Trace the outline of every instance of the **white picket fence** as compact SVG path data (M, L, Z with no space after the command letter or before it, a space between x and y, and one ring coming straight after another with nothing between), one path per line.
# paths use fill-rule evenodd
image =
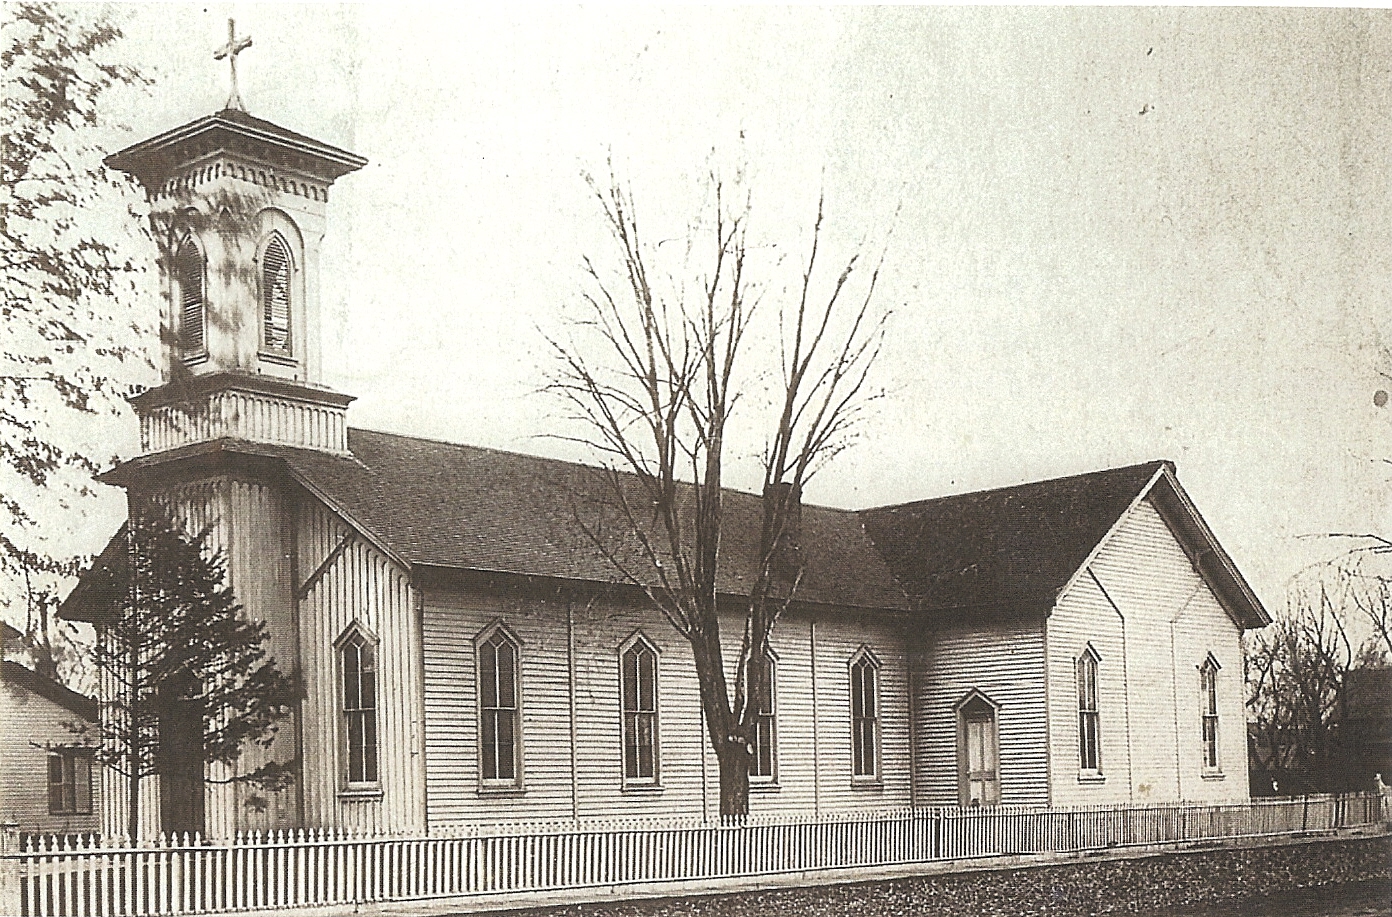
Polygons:
M40 839L0 857L15 911L23 917L136 917L263 910L712 879L969 858L1317 832L1376 824L1387 819L1382 795L1352 793L1212 806L1166 805L1046 809L1009 807L900 810L813 818L752 818L724 825L641 821L479 826L427 837L368 837L318 830L239 836L227 844L206 843L195 837L167 838L148 846L90 840Z

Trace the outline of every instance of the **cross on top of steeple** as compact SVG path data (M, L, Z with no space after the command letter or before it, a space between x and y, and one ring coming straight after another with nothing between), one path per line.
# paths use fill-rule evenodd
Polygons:
M250 47L252 43L251 37L236 38L235 21L232 17L228 19L228 42L214 53L215 60L227 59L230 66L231 85L230 94L225 108L246 112L245 106L241 99L238 89L236 62L236 55Z

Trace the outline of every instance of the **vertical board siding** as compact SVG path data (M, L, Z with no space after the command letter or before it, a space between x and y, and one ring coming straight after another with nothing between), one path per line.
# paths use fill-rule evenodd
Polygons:
M922 670L916 679L916 802L920 805L951 806L959 802L957 704L975 689L997 705L1000 797L1001 805L1047 805L1049 795L1043 625L1038 621L1022 621L941 628L927 635Z
M501 592L462 588L430 590L424 598L425 734L430 828L508 821L626 817L715 817L718 813L718 769L705 732L694 665L688 643L649 607L610 600L573 601L575 677L575 772L571 768L571 733L565 597L534 591ZM896 624L847 618L820 622L818 633L818 761L812 755L811 629L809 619L791 614L781 622L771 642L778 657L776 690L777 785L751 791L751 813L809 812L819 796L823 810L870 809L908 804L906 657ZM475 637L499 620L519 639L523 768L521 789L500 791L479 786ZM659 649L659 788L624 788L622 772L618 648L638 630ZM884 775L881 786L851 789L848 660L864 644L881 659ZM742 619L730 616L721 621L730 646L726 670L733 673Z
M1068 806L1121 802L1132 799L1131 771L1132 728L1127 691L1129 668L1126 653L1128 636L1123 620L1091 577L1085 573L1059 601L1047 623L1047 639L1052 805ZM1090 644L1099 656L1097 670L1100 779L1080 772L1079 717L1075 662Z
M0 681L0 778L0 823L17 825L20 831L63 835L101 831L104 788L99 765L93 763L90 814L50 814L48 806L47 760L49 748L82 744L84 739L91 739L68 725L81 729L82 718L65 707L15 684Z
M1248 797L1241 628L1224 612L1153 505L1144 499L1127 515L1090 567L1125 620L1125 631L1131 798L1138 802L1177 800L1216 801L1239 800ZM1219 780L1202 775L1200 702L1198 668L1210 652L1219 662L1220 753L1223 775ZM1060 621L1050 625L1052 679L1057 683L1072 681L1068 632L1091 605L1094 615L1100 595L1085 575L1059 603ZM1052 752L1057 762L1076 761L1076 734L1055 729ZM1076 770L1056 767L1055 791L1067 800ZM1068 717L1068 702L1055 693L1054 717Z
M300 603L300 651L307 694L303 703L304 822L307 827L329 827L379 833L399 833L424 830L425 783L421 769L421 674L415 592L406 571L355 534L346 549L332 562ZM344 765L341 759L339 676L335 642L356 622L376 639L377 677L378 761L381 790L380 796L343 798ZM305 498L297 510L297 574L302 582L330 556L350 528L319 502Z

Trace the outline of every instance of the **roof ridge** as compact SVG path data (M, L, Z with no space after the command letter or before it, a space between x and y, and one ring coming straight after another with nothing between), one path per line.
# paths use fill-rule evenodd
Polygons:
M487 452L502 457L522 458L544 463L591 471L610 471L606 466L495 447L453 441L431 436L422 436L370 429L364 427L348 426L348 434L361 433L435 444L462 450L471 450ZM803 508L853 515L857 515L862 510L850 509L815 503L804 503ZM757 499L761 496L756 492L726 485L721 487L724 492L741 494ZM635 477L634 472L613 469L626 476ZM679 483L693 486L688 480Z
M1042 479L1027 480L1016 484L983 488L889 504L868 507L854 512L863 513L871 513L920 506L941 501L998 493L1020 489L1075 481L1102 476L1146 469L1152 474L1162 466L1175 467L1175 463L1168 459L1155 459L1149 461Z

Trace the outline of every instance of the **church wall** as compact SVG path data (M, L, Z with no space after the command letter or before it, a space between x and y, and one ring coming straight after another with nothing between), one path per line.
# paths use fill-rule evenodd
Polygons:
M1007 805L1048 805L1049 794L1043 624L1037 619L943 627L923 635L922 668L915 676L915 793L917 805L952 806L959 804L958 706L973 690L981 693L997 708L1000 802Z
M1116 713L1103 708L1104 756L1115 755L1106 736L1117 729L1118 712L1129 723L1130 747L1117 761L1129 763L1130 799L1140 803L1172 800L1221 801L1248 797L1240 627L1224 612L1149 499L1142 501L1129 513L1089 567L1102 588L1096 589L1085 574L1059 604L1066 618L1101 600L1115 606L1124 622L1124 698L1102 698ZM1071 644L1061 621L1057 632L1051 622L1051 667L1054 731L1050 750L1055 761L1055 792L1066 798L1079 792L1066 784L1077 779L1076 696L1072 688ZM1203 776L1199 668L1210 651L1221 665L1218 675L1221 777ZM1111 797L1112 773L1108 773L1107 799Z
M308 827L335 827L377 833L410 833L424 830L425 786L420 740L422 711L417 596L404 569L355 534L299 603L299 637L306 697L302 703L304 780L304 824ZM347 794L345 790L346 770L339 691L340 673L335 643L356 622L376 641L378 745L380 792ZM333 554L350 530L344 522L321 504L306 497L296 507L296 577L302 584Z
M1064 806L1124 802L1132 799L1131 732L1127 687L1128 670L1126 622L1091 577L1085 573L1058 602L1047 623L1050 741L1053 805ZM1097 654L1099 774L1086 774L1080 770L1079 714L1075 664L1090 645Z
M650 607L620 601L571 599L557 592L459 588L428 590L424 600L425 734L430 827L518 820L536 821L643 816L694 817L719 815L718 767L704 730L694 666L687 642ZM908 804L908 741L905 655L894 624L839 616L813 624L810 618L791 615L779 624L772 642L778 661L776 678L777 786L751 788L751 812L881 808ZM499 621L520 644L522 789L495 790L480 787L475 638ZM640 632L659 650L659 788L623 788L618 648L636 632ZM864 643L882 660L883 779L880 786L851 789L848 660ZM723 621L724 632L737 645L742 621L734 616ZM815 705L811 662L814 629L817 661Z

